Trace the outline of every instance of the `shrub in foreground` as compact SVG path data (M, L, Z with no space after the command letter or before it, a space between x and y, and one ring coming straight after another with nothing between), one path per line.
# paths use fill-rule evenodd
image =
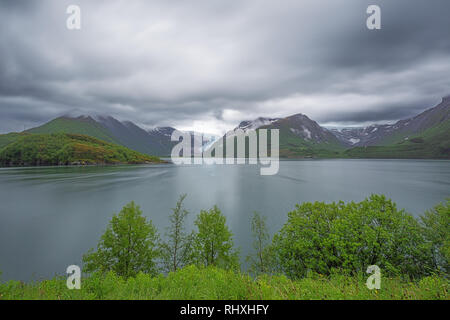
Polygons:
M273 245L280 271L293 278L300 278L306 276L309 271L329 275L335 272L353 274L364 273L369 265L377 265L382 269L384 274L395 276L403 276L415 278L429 275L432 269L430 252L422 230L416 219L402 210L397 209L395 203L381 195L373 195L369 198L359 203L351 202L347 203L341 202L328 204L321 202L312 203L308 202L297 205L295 210L288 214L288 221L273 239Z
M423 230L425 237L428 242L430 251L433 261L433 267L438 270L448 275L450 268L450 199L448 199L445 204L441 203L436 206L432 209L427 211L424 216L421 217L421 222L423 226Z

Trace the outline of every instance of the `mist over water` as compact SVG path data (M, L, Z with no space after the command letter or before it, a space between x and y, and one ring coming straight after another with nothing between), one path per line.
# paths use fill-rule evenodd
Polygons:
M192 228L196 214L202 209L207 209L217 204L227 218L227 223L234 234L235 245L240 248L242 261L249 252L252 242L250 227L252 211L258 211L267 216L270 233L279 230L296 203L307 201L360 201L374 193L382 193L394 200L398 206L417 216L450 196L450 161L416 160L306 160L302 161L280 161L279 174L272 176L261 176L258 165L158 165L136 166L15 168L0 169L0 269L3 273L1 280L15 279L20 280L41 279L64 273L69 264L81 264L82 255L90 248L95 247L113 214L119 212L126 203L134 200L163 235L168 223L168 217L180 194L187 193L185 206L190 212L188 227Z

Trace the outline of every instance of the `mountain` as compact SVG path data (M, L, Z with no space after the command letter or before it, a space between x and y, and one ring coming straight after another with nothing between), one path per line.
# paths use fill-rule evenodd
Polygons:
M322 127L316 122L312 120L305 115L301 114L297 114L284 118L265 118L261 117L251 121L243 121L234 129L226 134L233 134L238 128L244 131L262 129L279 129L280 145L280 157L294 158L313 157L334 157L339 155L339 152L344 150L343 144L327 129Z
M260 117L252 121L243 121L233 130L240 129L244 130L244 132L248 130L254 130L259 128L263 126L269 125L278 120L280 119L278 118L268 118Z
M145 130L130 121L120 121L110 116L96 115L95 116L74 114L72 113L52 120L41 126L27 130L25 133L65 133L82 134L113 143L118 144L145 154L163 156L170 156L173 147L177 142L171 142L171 135L176 129L172 127L157 127L149 130ZM217 136L191 132L195 139L204 139L200 143L204 146L208 145L217 138ZM15 136L6 137L5 135L0 135L0 146L14 140Z
M388 158L399 159L403 158L408 159L450 159L450 121L446 121L446 122L432 128L426 130L416 135L411 135L403 140L393 144L387 145L366 146L362 147L356 147L349 149L344 152L344 157L355 158Z
M450 96L444 98L438 105L425 111L414 117L398 121L393 124L376 124L363 128L327 129L305 115L300 113L283 118L268 118L260 117L254 120L243 121L234 129L226 134L232 134L238 130L279 129L280 135L280 156L288 158L332 157L383 158L450 158ZM75 115L71 114L56 118L41 126L19 133L0 135L0 149L29 134L41 134L66 133L87 135L107 142L117 144L145 154L163 156L170 156L172 148L177 142L171 142L171 136L175 128L171 127L159 127L146 131L130 121L121 121L109 116L101 116ZM193 139L198 142L202 136L202 149L204 150L213 146L218 137L213 135L204 135L194 132Z
M429 109L415 117L405 120L401 120L392 126L393 129L391 133L381 138L377 144L352 148L344 152L345 156L355 158L401 158L450 159L450 119L449 115L450 103L449 99L445 99L436 107Z
M105 128L99 123L89 116L81 116L74 118L66 116L61 116L50 121L41 126L24 131L27 133L47 134L56 133L69 133L87 135L104 141L119 144L121 143Z
M362 128L327 129L323 127L303 114L297 114L283 118L258 118L252 121L243 121L233 130L228 133L231 134L238 129L246 131L252 129L280 129L280 156L289 158L316 157L338 157L401 158L450 158L450 97L444 97L439 105L425 111L414 117L399 121L394 124L377 124Z
M0 166L26 166L84 164L120 164L155 163L162 162L159 158L142 154L124 147L97 139L86 135L59 133L52 134L24 134L0 150Z
M58 117L43 125L26 131L28 133L61 133L84 134L108 142L118 144L145 154L154 155L165 156L169 155L173 145L168 134L175 129L171 128L165 128L154 130L149 132L129 121L120 121L110 116L95 116L81 115L76 117L66 116Z
M169 156L171 155L171 151L173 147L177 142L172 142L171 140L171 136L172 134L176 129L172 127L157 127L147 131L147 133L151 139L158 147L161 155Z
M266 129L279 129L280 139L280 157L336 157L344 148L337 138L327 129L322 127L316 122L312 120L303 114L296 114L291 116L277 120L268 125L265 125L259 128Z
M353 128L333 129L329 130L338 138L338 140L346 146L351 147L356 146L360 146L375 145L378 141L384 137L388 136L393 130L393 125L373 125L363 128Z
M373 126L369 127L381 129L372 133L373 129L369 129L366 142L362 140L353 148L348 150L344 153L346 157L371 158L425 158L450 159L450 96L442 99L441 103L436 106L425 111L414 117L399 121L392 125Z
M425 111L414 117L399 121L394 124L372 125L365 128L352 128L339 130L333 129L332 132L341 142L348 146L386 146L397 143L415 136L423 134L429 129L441 126L450 119L450 97L444 97L439 105Z
M170 135L169 135L167 140L167 132L171 132L175 130L174 128L164 128L164 131L158 130L150 132L146 131L130 121L125 121L121 122L110 116L98 116L95 120L111 133L112 136L123 145L129 148L143 153L163 156L170 155L171 148Z

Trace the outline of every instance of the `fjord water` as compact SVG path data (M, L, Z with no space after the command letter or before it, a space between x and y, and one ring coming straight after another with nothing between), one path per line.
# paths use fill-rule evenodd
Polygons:
M168 215L181 193L188 193L184 206L191 212L187 226L192 229L194 217L200 210L209 208L216 204L227 218L227 222L234 234L235 244L240 248L242 257L246 256L251 248L250 218L253 211L258 211L267 216L270 232L276 232L286 220L287 214L298 203L306 201L359 201L373 193L382 193L394 200L400 207L417 216L450 196L450 161L412 160L307 160L303 161L281 161L279 173L273 176L261 176L257 165L204 165L178 166L170 164L138 166L11 168L0 169L0 269L3 273L1 280L29 280L47 278L56 274L63 275L70 264L81 264L82 255L91 247L95 247L113 213L117 213L127 203L133 200L141 207L144 213L163 233L168 223Z

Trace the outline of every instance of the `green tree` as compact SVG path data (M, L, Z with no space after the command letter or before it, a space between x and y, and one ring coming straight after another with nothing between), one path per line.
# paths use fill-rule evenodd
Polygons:
M185 222L186 218L189 213L183 206L183 202L186 198L186 194L182 194L177 202L176 206L172 209L172 213L169 217L170 225L166 234L167 241L161 244L162 252L162 259L165 270L169 272L174 271L187 265L192 261L192 244L193 234L188 234L185 230Z
M194 241L194 256L198 265L209 266L211 265L226 268L237 268L239 263L238 260L238 253L233 246L232 234L226 225L226 218L216 206L208 211L202 210L196 219L195 224L198 229Z
M423 234L419 224L413 217L402 210L397 210L395 203L381 195L372 195L370 198L358 203L352 202L346 204L342 202L328 204L321 202L298 204L295 210L288 214L288 221L274 238L273 244L276 252L277 262L283 272L292 277L303 277L310 271L328 275L335 271L347 273L364 273L368 265L378 265L384 274L399 275L405 275L411 277L417 277L428 274L430 266L430 257Z
M142 214L141 208L132 202L123 207L119 214L115 214L112 218L105 232L102 236L97 246L97 251L90 250L83 258L85 272L92 272L99 271L103 273L109 271L113 271L117 274L126 278L135 276L139 272L149 273L153 275L157 273L156 261L160 256L160 252L158 248L159 237L157 231L152 222L147 220Z
M272 271L273 257L273 251L270 245L270 236L267 230L266 217L255 211L252 216L251 225L252 234L254 239L253 244L254 254L247 257L247 261L250 263L249 270L252 273L256 275L264 273L269 273Z
M433 266L438 269L448 273L450 270L449 262L450 264L450 199L447 199L446 204L440 203L431 210L427 211L424 216L421 217L421 222L423 227L424 233L430 247L430 251L433 258Z

